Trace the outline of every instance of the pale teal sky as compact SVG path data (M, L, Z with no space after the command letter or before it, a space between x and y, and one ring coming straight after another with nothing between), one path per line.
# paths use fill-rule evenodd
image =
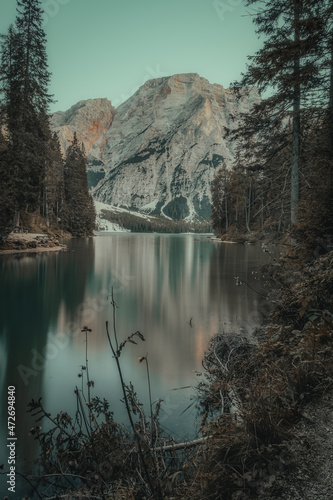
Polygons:
M49 68L52 73L51 91L57 101L52 107L52 111L67 109L81 99L107 97L115 107L129 97L148 79L180 73L194 72L214 83L228 87L246 68L247 56L252 54L262 46L255 34L251 19L247 14L243 0L42 0L46 12L44 29L46 33ZM10 23L15 22L16 10L16 0L0 0L0 33L6 33Z

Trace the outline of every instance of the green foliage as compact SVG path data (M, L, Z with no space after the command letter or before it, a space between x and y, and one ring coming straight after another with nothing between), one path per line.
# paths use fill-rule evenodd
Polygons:
M14 215L14 207L12 202L13 196L13 180L11 177L10 172L7 166L8 150L8 146L3 136L0 131L0 177L1 181L0 198L0 239L8 233L10 229Z
M217 173L212 184L212 217L213 231L218 235L232 231L241 233L261 230L264 228L263 209L265 203L269 206L269 199L273 193L265 185L265 180L260 170L240 168L239 166L231 171L221 168ZM270 216L267 209L266 217Z
M45 179L43 193L43 198L42 213L45 217L47 226L55 226L62 221L64 205L64 163L61 153L59 140L57 134L55 133L48 139L47 158L47 162L45 168Z
M186 198L182 196L178 196L168 203L163 209L164 212L166 216L170 217L173 219L178 220L186 218L189 214L189 209L188 207Z
M233 172L227 172L222 168L217 174L212 186L213 202L212 222L216 235L232 232L272 232L282 235L291 229L293 235L305 245L313 246L317 238L332 234L333 226L332 196L333 120L333 58L332 3L325 0L265 1L247 0L247 6L257 8L252 12L257 33L266 36L262 48L251 59L247 71L240 82L235 84L236 89L257 85L261 91L270 90L269 95L253 108L252 113L244 117L232 137L240 141Z
M78 144L76 135L74 135L74 139L67 152L64 169L64 228L76 236L87 236L92 234L95 227L95 223L96 215L93 201L88 189L88 185L86 169L86 158L83 150Z
M222 235L233 233L243 234L249 230L262 234L269 233L281 238L290 230L290 171L289 164L290 146L286 146L275 154L269 163L263 166L259 164L257 170L252 168L252 164L229 171L222 169L218 171L212 185L213 212L212 221L215 234ZM332 187L332 158L328 148L329 138L327 118L318 116L316 119L310 109L301 114L304 128L301 152L299 163L301 167L300 200L298 206L298 223L292 228L292 233L299 243L309 251L316 247L318 238L326 239L333 234L333 212L331 202L333 194Z
M211 217L212 213L212 207L210 201L206 195L204 195L201 200L199 194L196 194L194 198L193 199L193 205L197 215L203 219L205 221L209 221Z
M43 27L43 13L41 0L17 0L17 15L15 27L10 26L7 34L1 36L0 89L1 118L0 123L0 174L3 182L1 195L0 214L1 225L0 232L5 235L15 227L30 230L29 223L33 218L40 220L49 227L65 229L65 225L77 235L91 234L94 227L94 212L91 197L86 194L83 178L79 183L80 189L79 194L82 198L82 204L68 201L66 207L64 201L64 165L60 150L58 138L51 134L48 116L49 104L53 101L48 92L50 73L48 69L46 50L46 39Z
M333 191L333 151L330 147L331 134L328 113L323 119L319 119L309 126L309 130L305 137L305 141L304 152L302 156L302 161L303 167L302 171L304 180L301 186L301 197L299 205L299 216L298 223L294 229L293 233L302 246L309 251L314 250L321 239L328 240L333 234L333 211L332 207Z
M48 88L50 81L50 73L48 69L46 50L46 37L43 28L43 15L42 2L39 0L17 0L17 11L16 26L21 39L23 58L22 65L22 72L24 79L20 83L23 94L23 101L27 103L38 113L46 113L49 105L52 101L52 97L48 93Z
M33 212L40 208L45 174L45 166L47 159L47 146L49 134L49 128L47 115L49 103L53 100L47 91L50 78L45 47L45 34L42 27L42 11L39 0L23 0L18 2L18 14L16 20L16 28L10 27L7 35L2 36L0 72L2 76L0 89L6 120L6 135L8 142L8 151L7 160L14 185L12 202L17 213L22 212Z

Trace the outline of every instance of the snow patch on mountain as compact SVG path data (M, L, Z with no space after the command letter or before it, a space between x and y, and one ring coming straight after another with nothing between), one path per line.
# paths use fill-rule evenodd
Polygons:
M102 212L105 211L109 211L116 214L119 213L123 213L143 219L149 222L155 220L155 222L158 218L150 215L126 208L104 203L94 200L95 207L96 211L96 226L98 227L98 231L117 232L131 232L130 230L122 228L119 224L111 222L104 218Z
M110 205L99 202L95 200L96 218L96 226L98 231L113 232L122 233L127 232L131 232L128 230L123 228L119 225L115 223L109 221L103 217L102 212L104 210L109 211L114 211L114 206Z

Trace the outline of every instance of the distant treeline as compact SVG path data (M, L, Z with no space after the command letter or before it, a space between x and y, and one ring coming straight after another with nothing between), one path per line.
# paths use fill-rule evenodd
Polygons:
M170 233L181 233L185 232L206 233L211 232L211 224L207 222L187 222L183 220L176 221L154 216L154 219L149 220L128 212L115 212L108 210L102 210L101 217L107 220L133 232L147 232Z

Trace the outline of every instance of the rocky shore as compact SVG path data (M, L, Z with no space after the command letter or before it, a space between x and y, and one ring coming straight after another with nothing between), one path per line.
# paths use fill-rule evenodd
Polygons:
M0 247L0 255L23 253L35 253L53 251L63 251L67 250L67 247L57 239L57 237L46 234L30 233L21 233L11 232Z

